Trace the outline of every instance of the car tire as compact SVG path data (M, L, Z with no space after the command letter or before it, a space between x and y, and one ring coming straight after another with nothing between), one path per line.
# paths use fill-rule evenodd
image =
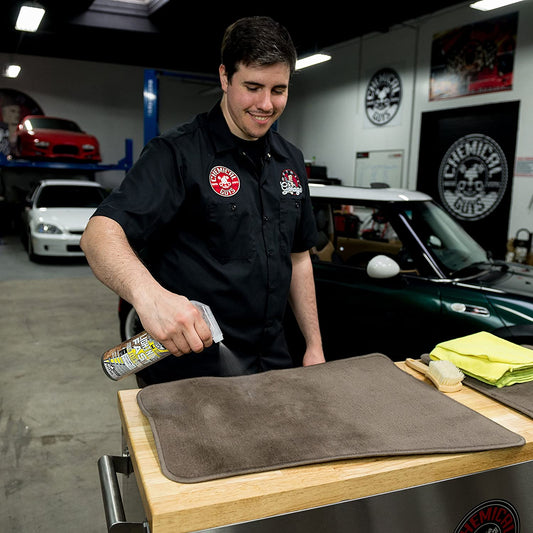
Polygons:
M129 311L125 317L121 322L120 327L120 331L122 342L129 339L142 331L143 331L143 327L135 309L132 307Z

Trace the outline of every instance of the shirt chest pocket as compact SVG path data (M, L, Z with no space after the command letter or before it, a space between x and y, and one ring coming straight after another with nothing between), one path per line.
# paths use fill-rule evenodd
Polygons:
M256 224L251 213L238 203L229 201L208 205L208 224L207 245L211 253L219 262L224 263L232 261L250 261L255 253L255 242L261 236L257 232Z
M292 251L293 245L301 217L301 202L299 198L284 197L280 203L280 242L282 250L290 253Z

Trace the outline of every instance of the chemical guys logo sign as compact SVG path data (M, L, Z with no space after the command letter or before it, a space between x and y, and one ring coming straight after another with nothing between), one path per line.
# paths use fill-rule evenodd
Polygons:
M465 516L453 533L519 533L519 517L515 508L508 502L501 500L491 500L482 503Z
M300 180L297 175L293 170L289 169L285 169L282 173L280 184L282 194L285 195L289 194L292 195L300 195L303 189L301 185Z
M375 125L380 126L387 124L392 120L397 113L401 102L401 83L400 78L396 71L390 68L384 68L375 73L369 81L366 92L365 107L367 116L371 123Z
M475 221L482 219L491 213L501 201L505 193L508 180L508 169L505 156L500 146L490 137L480 134L470 134L456 140L446 153L441 163L438 174L438 183L440 197L445 208L455 217L462 220Z
M218 195L225 197L230 197L235 195L240 190L240 180L236 173L228 168L223 166L216 166L211 169L209 176L209 181L212 188Z

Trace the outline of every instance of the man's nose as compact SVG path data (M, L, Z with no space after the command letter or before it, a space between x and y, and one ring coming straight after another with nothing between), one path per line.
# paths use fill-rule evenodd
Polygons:
M261 91L259 97L257 104L258 108L264 111L270 112L273 108L272 99L271 94L267 91Z

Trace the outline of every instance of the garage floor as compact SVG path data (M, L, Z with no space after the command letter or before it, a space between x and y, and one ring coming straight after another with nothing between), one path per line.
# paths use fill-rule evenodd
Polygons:
M100 353L120 342L117 312L117 297L97 281L85 262L60 262L36 264L30 262L17 236L0 236L0 484L0 530L15 533L58 533L65 532L102 533L107 531L98 475L97 460L103 454L121 454L121 433L116 396L118 389L137 388L132 376L116 383L103 374L100 364Z

